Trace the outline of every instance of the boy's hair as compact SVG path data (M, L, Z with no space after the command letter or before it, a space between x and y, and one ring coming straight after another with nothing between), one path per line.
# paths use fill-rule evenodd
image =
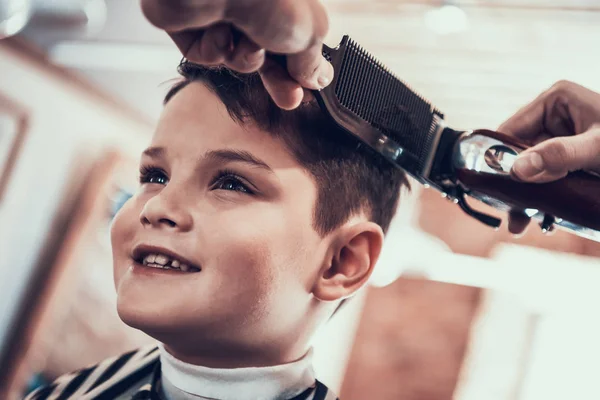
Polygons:
M224 104L231 118L240 123L254 123L260 128L283 141L300 165L314 177L317 187L317 199L314 208L313 228L323 236L338 227L354 214L365 212L369 219L378 224L386 232L397 207L401 186L409 186L405 173L380 157L332 122L315 101L305 102L296 109L289 111L280 109L271 99L257 73L241 74L224 67L206 67L188 62L184 59L177 70L184 77L169 90L164 100L165 104L180 90L192 82L199 81L206 85Z

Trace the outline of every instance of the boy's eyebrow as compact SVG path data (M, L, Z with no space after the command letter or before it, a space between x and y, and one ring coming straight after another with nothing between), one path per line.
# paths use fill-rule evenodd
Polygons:
M209 162L213 161L230 162L242 162L265 170L270 173L274 173L272 169L263 161L259 159L249 152L242 150L223 149L221 150L215 150L209 151L205 153L204 158Z
M145 150L144 150L142 154L151 158L159 158L163 156L165 152L165 148L163 147L150 147Z
M212 150L205 153L203 158L208 162L242 162L262 169L270 173L274 173L272 169L268 165L268 164L258 158L251 153L244 150L222 149L220 150ZM163 147L150 147L143 151L143 155L152 158L162 158L167 150Z

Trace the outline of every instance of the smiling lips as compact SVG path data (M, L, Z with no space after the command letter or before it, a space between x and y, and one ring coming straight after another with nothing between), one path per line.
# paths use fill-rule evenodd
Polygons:
M133 259L138 263L146 267L167 270L172 270L184 272L199 272L201 269L172 252L166 249L144 246L137 246L134 250L133 255Z

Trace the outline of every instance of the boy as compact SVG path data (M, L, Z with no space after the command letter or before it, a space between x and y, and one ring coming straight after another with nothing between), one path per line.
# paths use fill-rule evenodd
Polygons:
M256 74L238 74L227 69L203 67L184 62L179 67L184 79L173 87L166 96L165 107L150 147L142 154L139 190L116 215L111 231L114 271L119 316L125 323L159 340L158 348L141 349L58 379L54 384L31 395L30 399L44 399L62 392L62 399L283 399L335 399L335 395L315 379L311 366L310 340L318 327L329 319L343 300L365 285L378 259L386 230L395 212L401 187L407 184L405 174L375 156L331 123L308 93L302 106L292 111L283 111L274 104Z

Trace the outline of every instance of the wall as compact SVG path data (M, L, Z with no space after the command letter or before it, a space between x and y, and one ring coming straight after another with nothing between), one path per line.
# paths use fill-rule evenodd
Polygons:
M137 155L148 139L152 128L150 124L125 107L105 97L97 90L47 63L43 57L25 44L13 39L3 39L0 43L0 92L23 109L29 117L29 130L0 207L0 247L0 353L4 342L17 315L19 304L23 301L36 261L46 242L50 227L64 199L64 191L73 183L78 171L85 171L87 165L108 147L113 145Z

